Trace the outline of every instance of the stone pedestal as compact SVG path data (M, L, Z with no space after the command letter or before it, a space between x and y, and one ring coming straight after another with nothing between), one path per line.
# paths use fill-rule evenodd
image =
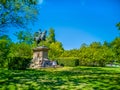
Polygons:
M39 46L41 47L34 48L33 51L33 58L30 64L30 68L37 68L44 67L51 66L51 62L52 61L48 60L48 51L49 49L48 48L44 46Z

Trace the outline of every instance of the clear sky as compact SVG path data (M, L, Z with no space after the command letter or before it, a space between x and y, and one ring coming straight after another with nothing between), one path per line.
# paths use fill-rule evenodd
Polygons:
M41 9L40 10L39 21L33 26L31 26L35 29L32 31L37 31L39 28L49 30L51 27L55 29L56 39L61 42L62 42L64 48L67 49L80 48L81 44L84 43L89 44L92 42L97 41L102 42L106 41L110 42L111 41L117 36L118 36L118 32L116 27L116 23L120 21L120 0L40 0L40 5Z

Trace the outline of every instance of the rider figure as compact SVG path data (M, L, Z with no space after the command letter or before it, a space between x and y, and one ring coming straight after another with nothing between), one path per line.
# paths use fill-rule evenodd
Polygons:
M46 37L47 30L46 32L46 29L43 33L40 28L38 31L39 32L34 32L38 34L37 35L36 37L35 35L34 40L36 41L37 47L38 45L41 41L45 41Z

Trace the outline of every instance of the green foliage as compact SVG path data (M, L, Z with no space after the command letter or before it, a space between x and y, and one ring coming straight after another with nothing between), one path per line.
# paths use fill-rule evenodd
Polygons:
M10 47L8 57L32 57L32 51L31 46L25 43L14 43L16 44L13 43Z
M48 47L50 49L48 53L49 58L50 60L54 60L57 58L59 64L62 64L66 66L74 66L78 65L83 66L106 66L106 64L113 64L117 63L119 66L120 62L120 38L118 37L115 39L110 43L106 42L106 41L102 44L99 42L94 42L89 45L84 44L83 43L79 49L64 50L62 43L56 40L55 37L54 29L51 28L47 37L46 41L42 41L40 44L40 45L44 45ZM24 57L29 58L31 58L33 53L32 52L32 48L35 48L36 46L35 42L32 42L32 34L28 31L19 31L21 32L17 32L16 35L18 39L19 42L17 43L11 43L11 41L8 36L4 36L0 37L0 66L7 66L8 58L20 57L20 58ZM58 59L61 57L63 57L62 59ZM70 58L72 57L76 57L74 58ZM68 58L63 58L66 57ZM77 57L77 60L76 58Z
M8 69L26 69L27 68L30 61L31 61L32 53L31 46L25 43L18 43L14 44L15 43L11 44L9 51L9 53L7 57L8 63Z
M48 32L48 34L45 41L40 41L42 42L38 45L42 45L40 46L44 45L48 47L50 47L51 44L56 42L55 35L55 30L52 28L50 28Z
M7 56L9 53L9 49L11 42L10 38L8 36L4 35L5 36L1 36L0 39L0 67L6 67L7 65Z
M8 69L13 70L24 70L28 68L29 66L29 64L31 60L31 58L21 57L11 57L10 59L9 57L8 68Z
M114 39L111 43L112 49L115 54L115 61L116 59L119 63L120 61L120 38L118 37Z
M25 30L21 30L21 31L15 33L14 35L16 36L19 43L23 43L23 42L27 44L30 44L30 46L33 42L33 36L29 30L23 31Z
M117 29L120 30L120 22L115 25L119 28Z
M50 47L49 53L48 53L50 58L53 59L60 57L63 52L64 48L63 50L62 43L58 42L54 42L50 44L49 49Z
M57 41L56 42L55 35L55 30L52 28L50 28L48 32L48 37L47 35L46 41L41 41L39 45L39 46L43 46L43 45L48 47L50 49L48 53L49 58L53 60L56 58L60 57L64 50L61 42ZM36 43L34 42L32 45L33 49L34 48L36 47Z
M113 60L115 59L115 54L112 49L111 47L107 42L102 45L100 42L94 42L89 45L89 46L85 44L82 45L80 49L65 50L64 51L61 56L64 57L75 57L79 58L79 65L86 66L104 66L108 63L109 63Z
M73 67L74 66L78 66L79 64L79 59L78 59L74 57L65 57L63 58L58 58L57 61L59 65L64 66L69 66Z
M74 57L78 57L80 52L79 51L78 49L73 49L69 50L64 50L64 51L61 56L62 57L70 57L70 56Z
M56 41L55 36L55 30L52 28L50 28L48 37L47 38L47 42L51 43Z
M2 28L6 28L10 25L17 27L27 27L28 23L32 21L32 22L36 20L38 13L39 10L38 10L36 6L37 2L37 0L0 0L0 12L1 10L0 15L0 31L5 30Z

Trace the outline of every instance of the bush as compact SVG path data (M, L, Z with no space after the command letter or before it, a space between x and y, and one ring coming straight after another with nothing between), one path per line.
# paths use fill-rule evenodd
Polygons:
M79 64L79 59L70 57L65 57L67 58L60 58L56 59L59 65L64 66L73 66L71 67L75 66L78 66Z
M82 66L86 66L99 67L104 67L106 65L106 61L102 60L97 60L87 59L83 60L79 59L79 65Z
M31 58L21 57L11 57L13 58L9 58L8 67L8 69L13 70L23 70L29 67L29 64L31 60Z

